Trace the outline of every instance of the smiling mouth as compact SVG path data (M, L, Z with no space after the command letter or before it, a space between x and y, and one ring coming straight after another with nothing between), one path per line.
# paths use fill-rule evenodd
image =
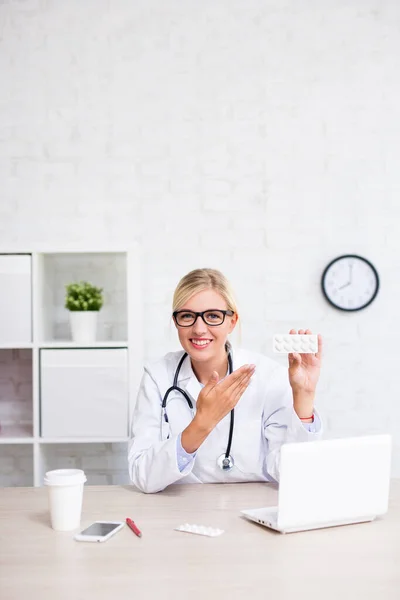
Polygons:
M200 348L201 347L206 347L213 341L209 339L199 339L193 338L189 340L192 344L193 345Z

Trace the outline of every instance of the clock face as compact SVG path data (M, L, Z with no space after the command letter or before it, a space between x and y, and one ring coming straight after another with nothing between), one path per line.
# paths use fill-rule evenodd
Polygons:
M326 268L323 274L321 283L323 292L328 302L338 309L346 311L356 311L366 307L372 302L378 293L379 285L379 279L377 271L371 263L366 259L356 255L346 255L334 259Z

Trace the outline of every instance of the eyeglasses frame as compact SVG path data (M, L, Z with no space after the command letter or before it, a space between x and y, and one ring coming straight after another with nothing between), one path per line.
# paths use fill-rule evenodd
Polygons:
M207 310L200 312L189 310L181 310L173 312L173 317L175 322L177 326L183 328L192 327L196 322L199 316L201 317L204 323L208 326L215 327L220 326L224 323L226 316L232 316L235 314L233 310L211 309L207 309ZM221 323L215 324L211 324L206 322L204 318L204 314L208 312L212 312L213 311L223 313L223 319ZM177 315L180 313L191 313L195 315L195 320L189 325L182 325L178 324L177 319Z

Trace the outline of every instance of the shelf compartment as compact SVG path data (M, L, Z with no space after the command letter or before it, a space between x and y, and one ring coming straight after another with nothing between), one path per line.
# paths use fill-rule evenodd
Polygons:
M38 255L34 277L34 285L37 290L37 301L36 312L37 316L35 338L42 346L49 342L63 342L71 340L71 336L69 320L69 312L65 307L66 285L75 282L85 280L103 289L104 303L98 315L97 340L108 342L127 340L127 254L123 252L85 253L72 252L44 253Z
M40 354L40 396L41 434L42 438L97 438L124 439L128 434L127 418L129 397L128 390L128 350L121 348L112 348L108 349L41 349Z
M7 443L9 439L30 438L33 436L33 400L32 377L32 350L28 349L0 349L0 443Z
M33 443L33 429L32 425L3 425L0 430L0 444L18 444Z
M0 461L1 485L4 486L24 487L33 485L33 444L25 444L18 443L1 446Z
M32 289L31 282L32 280L31 255L15 254L0 254L0 345L3 346L9 344L18 345L32 343Z
M75 444L72 448L70 444L45 444L41 445L41 451L43 470L41 474L41 478L40 485L43 485L43 478L46 471L61 468L74 468L83 469L87 478L87 483L84 485L123 485L129 483L129 478L127 466L127 443L103 443L83 444Z

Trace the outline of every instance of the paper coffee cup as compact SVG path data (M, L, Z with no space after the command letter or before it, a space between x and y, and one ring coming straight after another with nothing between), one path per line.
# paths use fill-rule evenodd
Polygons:
M51 471L45 473L44 483L48 488L48 494L51 523L53 529L59 531L71 531L80 527L84 484L87 479L83 471L78 469L60 469Z

